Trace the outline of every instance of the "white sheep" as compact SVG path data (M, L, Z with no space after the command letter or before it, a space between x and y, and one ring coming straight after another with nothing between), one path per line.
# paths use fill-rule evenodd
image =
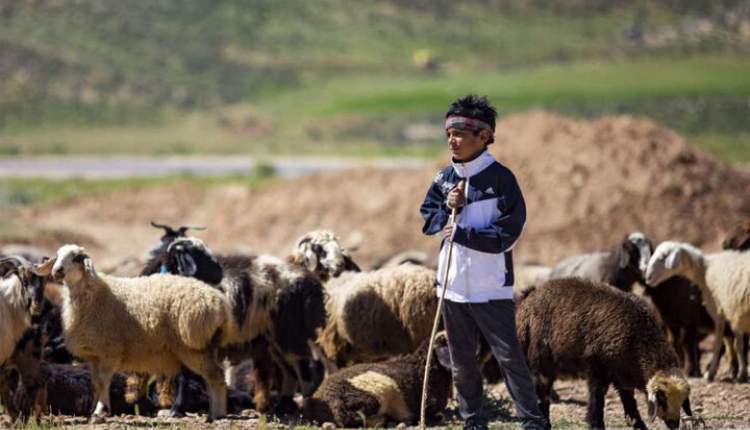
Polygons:
M301 265L317 275L323 283L348 271L359 272L360 268L351 258L347 249L342 246L339 240L331 230L316 230L307 233L298 239L289 258L291 262Z
M82 247L75 245L65 245L58 250L55 258L35 268L40 275L50 274L58 281L64 281L63 298L63 327L67 346L74 355L92 363L92 379L98 400L93 419L100 422L110 410L109 388L114 372L129 371L176 375L183 365L202 376L209 387L210 402L209 421L226 415L226 388L221 367L216 359L215 349L220 346L222 332L230 318L229 307L221 292L195 279L163 274L134 278L119 278L97 273L91 259Z
M0 366L13 354L16 344L21 338L25 330L30 327L32 314L36 314L41 308L41 301L43 297L44 281L31 272L32 268L28 261L20 257L7 257L0 260L0 275L6 276L0 280Z
M374 361L395 355L412 352L425 339L429 337L437 306L436 289L436 271L410 263L399 266L361 273L349 272L331 280L325 285L327 295L326 304L328 319L325 327L320 334L318 341L326 355L340 364L351 362Z
M646 280L651 285L655 285L673 276L682 276L698 286L701 290L705 306L715 322L715 339L712 359L706 376L707 380L713 380L717 372L722 339L727 322L735 335L734 352L742 351L742 334L750 333L750 252L726 251L708 255L704 255L698 248L686 243L667 241L660 244L654 252L649 262L646 274ZM743 353L737 356L740 367L738 381L747 381L747 360Z

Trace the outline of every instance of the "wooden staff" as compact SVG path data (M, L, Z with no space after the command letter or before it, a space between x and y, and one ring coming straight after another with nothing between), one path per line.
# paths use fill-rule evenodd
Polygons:
M443 288L439 300L431 334L424 373L423 386L420 411L420 429L425 430L426 410L427 396L429 377L429 370L431 365L434 342L435 339L448 282L448 276L451 264L453 245L453 230L451 235L448 239L448 249L442 285ZM449 219L449 223L455 231L457 219L457 208L453 208ZM464 191L465 182L462 179L457 186L459 190Z

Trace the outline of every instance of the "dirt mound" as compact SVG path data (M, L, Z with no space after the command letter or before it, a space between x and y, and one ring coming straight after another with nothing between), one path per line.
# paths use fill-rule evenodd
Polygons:
M517 250L518 260L551 264L573 253L606 248L633 230L641 230L657 241L672 238L686 241L715 250L725 234L739 219L750 217L750 177L689 146L682 137L649 121L624 117L604 118L593 121L578 121L540 111L506 117L497 124L497 142L490 147L495 156L516 172L527 199L529 218L524 237ZM113 259L141 253L156 242L159 234L147 224L152 219L176 224L186 222L209 225L209 230L200 235L218 250L249 249L286 256L295 238L312 229L331 228L347 243L362 239L355 257L366 265L384 255L410 248L435 253L439 240L422 236L418 208L438 166L418 170L365 169L322 174L274 184L257 191L233 184L207 189L184 183L161 187L116 192L107 195L74 200L54 208L35 211L27 216L30 223L47 227L64 228L99 239L102 257Z
M657 241L672 239L687 241L710 250L718 248L722 238L739 220L750 216L750 176L736 170L689 145L681 136L650 121L628 117L611 117L590 121L579 121L541 112L510 116L497 125L497 144L491 146L493 153L515 171L525 192L529 213L529 223L523 243L523 256L549 263L576 252L606 248L631 231L640 230Z

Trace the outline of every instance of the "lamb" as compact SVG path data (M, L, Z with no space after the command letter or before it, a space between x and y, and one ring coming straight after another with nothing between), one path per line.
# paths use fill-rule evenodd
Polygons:
M605 282L624 291L631 291L633 283L637 282L644 283L643 277L653 246L651 242L643 233L635 232L627 236L609 251L578 255L564 260L551 270L549 279L561 278L571 276L577 276L597 282Z
M93 382L98 401L92 419L100 422L111 410L109 387L115 371L136 371L176 375L183 365L201 375L207 381L211 402L208 421L223 417L226 413L226 388L223 378L223 371L216 358L216 353L224 338L231 317L227 302L221 293L200 281L171 275L156 275L138 278L119 278L97 273L92 260L82 247L75 245L65 245L58 250L55 258L35 268L39 275L52 275L55 280L64 281L63 298L63 326L67 347L76 356L91 362Z
M618 390L626 415L635 429L645 429L634 398L634 389L647 392L650 418L658 416L673 430L679 427L681 405L687 415L692 415L689 400L690 387L656 317L644 300L634 295L620 291L602 283L596 283L579 278L564 278L549 281L529 289L518 300L516 321L519 340L526 354L530 370L534 377L542 411L549 420L550 394L554 381L559 377L584 377L588 379L589 395L587 422L593 428L604 428L604 401L606 392L610 383Z
M292 253L288 261L301 265L317 275L323 283L347 271L360 272L359 266L353 261L348 252L340 243L334 233L328 230L317 230L305 234L297 240Z
M45 278L33 273L33 267L27 260L21 257L16 256L0 259L0 275L5 276L0 281L0 338L0 367L12 355L17 343L21 338L25 330L30 327L32 315L37 315L41 312L44 290Z
M341 427L377 426L382 427L387 419L403 422L414 422L419 419L425 364L429 346L428 338L412 353L383 362L358 364L327 376L313 396L305 400L303 406L303 417L307 420L320 424L332 422ZM437 359L433 360L430 370L426 416L433 421L437 413L445 409L451 390L451 366L446 337L440 334L436 339L434 350Z
M649 261L646 277L648 283L654 285L673 276L683 276L701 289L703 300L707 310L715 322L715 340L712 359L705 377L710 381L714 380L718 367L721 345L719 341L722 337L728 324L734 334L734 351L727 351L731 353L743 351L743 335L750 333L750 253L735 251L725 251L705 256L698 248L686 243L667 241L659 245ZM740 367L738 381L747 381L747 357L739 352L737 359Z
M330 280L326 285L326 308L328 320L318 339L325 355L340 365L356 362L378 361L399 354L412 352L430 335L437 306L435 271L421 266L406 264L362 273L349 272Z
M226 334L233 344L253 343L245 355L253 356L255 375L255 403L258 411L266 411L269 405L271 377L273 373L274 359L280 364L282 372L282 402L286 402L285 407L293 407L294 379L301 382L303 395L310 395L320 381L315 376L307 374L307 363L312 357L311 345L317 337L316 331L324 325L326 318L322 285L314 274L295 264L289 264L270 256L215 256L198 238L178 238L169 246L164 264L168 272L194 277L215 286L227 296L232 310L232 327ZM287 366L291 368L296 377L289 372Z

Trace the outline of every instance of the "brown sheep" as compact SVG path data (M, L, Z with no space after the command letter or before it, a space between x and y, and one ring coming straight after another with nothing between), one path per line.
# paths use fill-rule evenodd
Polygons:
M660 417L673 430L680 424L680 406L691 416L689 397L690 388L676 357L656 316L643 299L601 283L596 283L577 278L564 278L550 281L530 289L521 296L516 318L519 339L525 351L536 385L542 411L549 418L550 391L555 380L562 377L583 377L588 380L589 394L587 421L592 428L604 428L604 399L610 383L618 390L626 415L635 429L645 429L634 398L634 389L647 392L650 418Z
M419 420L424 370L430 339L426 339L415 352L378 363L362 363L339 371L326 377L313 396L305 400L303 407L303 417L308 420L320 424L332 422L341 427L382 426L388 418L401 422L413 422ZM447 340L444 335L439 335L436 339L434 350L436 358L431 362L426 415L429 419L434 419L437 413L445 409L451 390L450 358L447 348Z

